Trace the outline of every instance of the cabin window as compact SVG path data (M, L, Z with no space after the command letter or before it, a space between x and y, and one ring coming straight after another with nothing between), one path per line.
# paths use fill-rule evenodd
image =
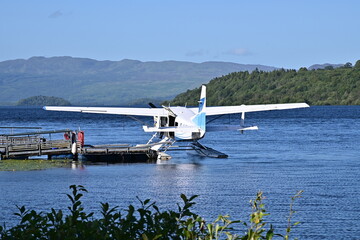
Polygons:
M176 126L175 123L175 117L171 116L167 117L169 118L169 121L168 126Z
M160 127L164 127L167 126L167 117L160 117Z

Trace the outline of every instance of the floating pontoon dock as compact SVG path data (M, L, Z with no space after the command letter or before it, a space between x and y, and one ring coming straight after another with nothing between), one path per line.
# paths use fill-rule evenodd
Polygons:
M158 153L157 151L151 149L151 146L132 146L124 144L115 144L111 145L102 145L86 146L82 147L80 151L81 155L78 157L81 159L91 161L96 161L117 162L143 162L155 160L157 159Z

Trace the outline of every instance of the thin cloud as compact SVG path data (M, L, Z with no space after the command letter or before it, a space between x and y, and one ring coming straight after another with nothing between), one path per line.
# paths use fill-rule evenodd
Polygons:
M204 50L197 50L195 51L190 51L186 53L186 56L191 57L203 56L208 55L208 51Z
M58 10L49 15L49 18L58 18L64 15L60 10Z
M243 48L236 48L225 52L225 54L239 56L245 56L253 54L247 49Z

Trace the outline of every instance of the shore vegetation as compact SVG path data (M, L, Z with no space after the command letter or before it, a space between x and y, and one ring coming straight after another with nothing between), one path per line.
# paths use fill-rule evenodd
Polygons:
M71 203L66 212L52 208L49 212L39 212L28 209L24 206L18 207L18 212L14 214L19 217L19 224L8 229L4 226L0 226L0 239L99 239L140 239L145 240L166 239L181 240L185 239L198 240L223 239L254 240L267 239L294 239L291 230L300 222L293 222L294 212L294 201L301 197L302 191L297 192L291 199L289 216L287 220L287 227L282 232L277 230L266 220L269 215L265 208L264 201L265 197L262 192L258 192L255 199L250 200L251 212L247 221L234 220L228 215L221 215L216 219L209 222L199 215L193 212L192 208L195 204L196 195L188 197L181 193L182 204L177 204L177 210L162 210L153 202L149 198L144 201L139 199L139 208L131 205L122 213L117 206L112 207L107 203L101 203L100 218L95 218L94 212L87 213L82 202L82 197L87 191L82 185L70 185L71 194L66 194Z
M5 159L7 160L1 160L0 163L0 171L25 171L38 170L42 170L51 168L68 167L69 167L72 161L72 160L68 159L46 160L41 159L21 160Z

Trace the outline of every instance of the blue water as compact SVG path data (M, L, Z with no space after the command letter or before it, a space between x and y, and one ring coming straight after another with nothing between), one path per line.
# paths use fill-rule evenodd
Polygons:
M219 214L230 214L233 219L247 220L250 212L249 200L254 198L258 190L263 190L266 197L265 204L271 215L266 218L282 231L286 228L290 197L298 190L304 190L303 198L296 200L294 220L302 222L293 231L293 236L302 239L360 239L360 195L360 156L359 138L360 134L360 106L323 106L304 109L268 112L247 114L246 123L259 125L259 131L249 131L244 134L237 132L209 132L201 142L205 145L230 155L227 159L202 158L182 152L169 152L173 157L170 161L157 164L139 164L85 165L79 167L23 172L0 172L0 223L6 222L9 226L17 220L12 214L16 209L15 205L24 205L32 209L47 211L52 207L65 209L69 203L65 194L69 193L68 186L72 184L82 184L89 190L84 199L86 209L90 211L99 211L101 202L107 202L125 209L128 205L137 203L136 195L143 199L150 198L156 201L161 209L175 208L177 203L182 202L179 196L182 192L189 196L195 194L200 195L193 210L212 222ZM69 128L85 130L85 144L126 143L145 143L152 136L143 132L140 124L122 116L55 112L48 112L34 108L10 108L2 107L0 111L0 126L36 126L48 130ZM210 124L239 123L239 116L231 116L216 120Z

